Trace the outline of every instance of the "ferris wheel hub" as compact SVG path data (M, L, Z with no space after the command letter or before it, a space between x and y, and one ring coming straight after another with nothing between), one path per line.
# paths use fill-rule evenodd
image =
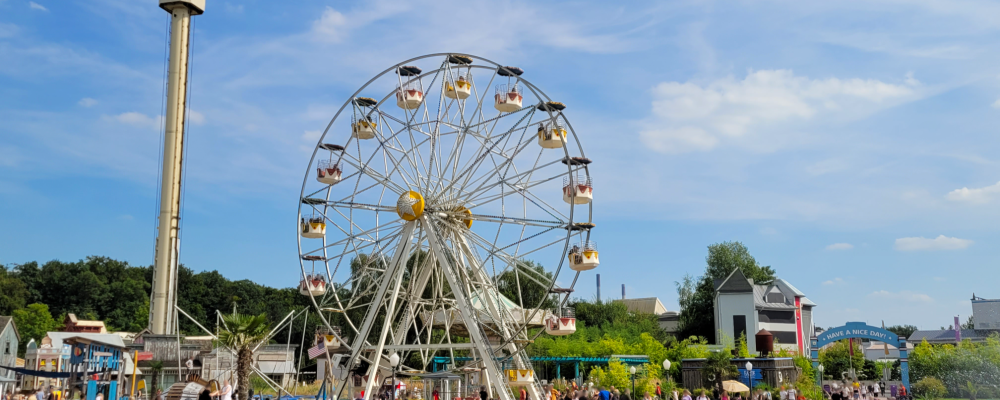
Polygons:
M413 221L419 219L423 214L425 207L425 201L423 196L419 193L415 191L408 191L401 195L397 202L397 214L403 219L407 221Z

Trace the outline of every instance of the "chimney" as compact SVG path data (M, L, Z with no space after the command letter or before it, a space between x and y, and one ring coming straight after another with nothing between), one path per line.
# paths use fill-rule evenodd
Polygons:
M597 294L597 301L599 302L601 301L600 284L600 274L596 274Z
M622 284L622 299L623 301L626 297L626 293L625 284Z

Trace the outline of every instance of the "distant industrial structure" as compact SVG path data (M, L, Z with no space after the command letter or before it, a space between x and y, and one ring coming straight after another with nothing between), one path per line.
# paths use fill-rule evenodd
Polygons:
M921 330L915 332L908 338L910 342L919 343L926 340L929 344L953 344L960 341L968 340L975 343L985 342L988 337L995 333L1000 333L1000 299L987 299L979 297L974 294L971 300L972 308L973 329L966 329L960 326L952 325L951 329L937 330Z

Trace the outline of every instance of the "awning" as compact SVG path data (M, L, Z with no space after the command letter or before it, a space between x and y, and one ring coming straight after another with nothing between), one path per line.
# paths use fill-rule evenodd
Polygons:
M259 361L257 366L260 371L265 374L292 374L296 372L293 363L290 361Z
M132 359L132 355L127 352L123 352L123 357L125 361L125 368L122 370L125 375L130 376L133 374L134 364ZM138 377L138 375L143 375L140 369L135 369L135 373Z

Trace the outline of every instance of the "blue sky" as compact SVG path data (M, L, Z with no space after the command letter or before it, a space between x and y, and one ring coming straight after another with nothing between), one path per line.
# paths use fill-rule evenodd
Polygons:
M596 240L601 244L602 267L582 276L577 295L593 297L594 272L601 273L605 296L618 294L624 282L630 297L657 296L676 310L675 280L703 271L707 244L728 240L743 241L762 264L770 265L817 303L816 324L827 327L855 320L936 328L971 312L970 296L1000 297L996 270L1000 187L1000 141L993 128L1000 122L999 3L972 0L761 1L581 2L470 1L265 2L208 0L206 15L195 17L191 112L181 261L196 270L217 269L231 278L246 278L274 286L292 286L298 273L294 228L298 191L316 136L346 97L378 71L407 58L434 52L464 52L526 69L525 77L570 106L566 113L594 164ZM145 266L152 262L167 14L149 0L53 1L0 0L0 227L0 261L6 264L105 255Z

